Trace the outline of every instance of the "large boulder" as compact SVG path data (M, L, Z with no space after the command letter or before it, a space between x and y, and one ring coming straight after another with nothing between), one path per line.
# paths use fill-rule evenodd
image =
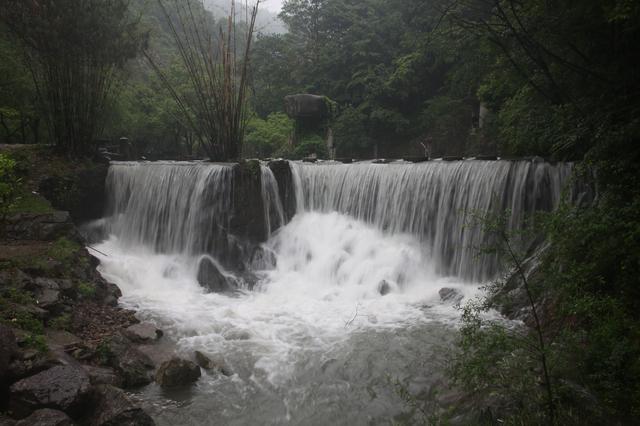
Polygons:
M204 257L200 262L198 268L198 273L197 278L200 285L210 291L219 293L234 290L227 279L220 270L218 265L214 263L210 258Z
M26 418L17 422L14 426L73 426L73 421L68 415L61 411L50 409L41 409L36 411Z
M118 387L122 386L123 382L121 377L119 377L113 369L108 367L101 367L89 365L83 365L83 368L88 375L90 379L91 384L96 386L99 385L109 385Z
M57 280L46 278L36 278L30 285L37 303L38 307L45 310L51 314L56 314L61 312L63 308L63 290L68 290L72 287L70 280Z
M88 375L81 369L70 366L57 366L47 370L13 384L10 389L11 395L11 408L18 416L23 416L41 408L49 408L63 411L72 415L80 413L89 396L90 382Z
M293 119L306 118L311 118L321 120L330 117L331 113L331 109L326 97L309 94L297 94L284 97L285 109L288 116Z
M131 401L123 391L112 386L106 385L96 387L93 397L94 399L95 409L90 422L90 426L153 426L155 423L147 413Z
M195 351L194 355L197 364L202 368L206 370L213 371L217 372L226 376L231 376L234 374L231 370L221 358L213 359L210 356L206 355L200 351Z
M116 334L109 339L106 343L110 358L110 366L114 368L117 373L122 379L124 387L133 387L142 386L151 383L152 379L152 372L154 365L151 359L145 354L136 348L131 341L121 334Z
M135 343L148 343L156 340L163 336L163 332L156 327L152 324L148 322L141 323L135 324L125 329L123 333L128 339Z
M174 358L161 365L156 374L156 381L160 386L168 388L184 386L190 385L196 382L201 376L201 371L199 366L192 362L187 360L176 358Z
M12 383L22 380L57 366L66 365L76 365L69 362L70 356L56 351L48 351L44 353L34 350L26 350L8 366L7 375Z

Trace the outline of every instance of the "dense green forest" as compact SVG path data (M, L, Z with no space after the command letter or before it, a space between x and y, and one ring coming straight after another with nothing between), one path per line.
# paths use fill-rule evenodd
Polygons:
M478 405L494 407L483 416L489 424L500 419L508 424L633 424L640 414L640 79L640 3L632 0L586 0L575 2L536 0L286 0L280 15L287 31L275 34L256 30L250 57L247 122L244 128L244 156L300 158L312 152L327 156L322 135L306 135L297 147L289 144L295 123L284 113L283 96L309 92L329 97L336 105L331 121L338 156L359 158L421 156L430 144L432 156L539 156L555 161L577 161L576 180L588 180L596 189L595 201L578 206L570 202L538 221L550 245L539 257L542 265L531 283L533 302L546 313L529 335L545 344L533 347L495 324L486 324L479 313L491 307L492 299L466 309L459 363L451 368L456 381L478 397ZM115 44L122 54L112 61L114 76L103 105L99 105L94 129L81 129L88 145L98 139L114 141L124 136L139 144L148 158L203 157L199 137L187 123L167 85L187 99L195 96L166 17L155 1L134 0L124 16L114 14L102 24L113 29L126 20L125 42ZM0 30L0 143L57 143L46 102L38 102L38 73L32 73L34 64L15 37L17 16L3 12ZM224 16L205 11L196 1L193 7L213 25L224 25ZM505 283L496 283L493 296L501 293ZM541 352L548 364L543 370L539 364ZM0 5L9 8L12 2L3 0Z

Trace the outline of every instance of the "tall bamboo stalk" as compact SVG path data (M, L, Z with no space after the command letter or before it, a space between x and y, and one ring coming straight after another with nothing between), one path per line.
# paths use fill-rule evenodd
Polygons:
M260 1L256 1L249 14L247 4L246 9L248 18L240 55L238 54L240 34L239 24L236 19L236 1L231 0L230 13L226 20L226 26L219 25L218 31L214 31L214 24L206 13L202 1L188 0L156 0L168 24L179 54L195 96L191 99L179 92L148 51L144 54L177 104L184 118L184 122L199 138L202 146L212 161L226 161L240 159L247 116L247 90L250 53L258 8Z

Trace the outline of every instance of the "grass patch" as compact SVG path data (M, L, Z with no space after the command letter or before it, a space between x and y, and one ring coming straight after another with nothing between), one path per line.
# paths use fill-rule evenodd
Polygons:
M81 248L80 244L72 241L64 237L62 237L53 243L52 247L48 250L47 254L51 259L62 262L67 261L73 259Z
M8 287L3 292L3 296L5 300L18 304L23 305L34 304L34 299L31 293L12 287Z
M33 305L33 298L31 294L13 287L5 288L0 296L0 322L8 326L22 330L27 333L25 341L25 346L43 352L48 350L44 336L44 325L42 321L27 310L27 305Z
M40 214L45 214L55 212L55 210L45 198L39 195L26 190L22 189L20 194L7 210L7 214L29 213Z
M10 326L18 328L32 334L43 334L44 328L42 321L37 318L32 314L26 311L20 309L21 306L11 303L10 303L5 299L0 298L0 322Z
M81 297L86 299L90 299L94 297L96 293L96 289L95 286L89 283L85 282L82 282L78 284L77 289L78 292Z
M110 365L115 357L108 342L103 340L96 348L95 354L97 358L100 365Z
M52 328L57 330L68 331L71 329L71 316L68 314L63 314L51 320L48 325Z

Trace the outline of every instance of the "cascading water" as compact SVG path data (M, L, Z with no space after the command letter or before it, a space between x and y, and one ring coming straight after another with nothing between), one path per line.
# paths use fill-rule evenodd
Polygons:
M535 211L549 211L560 203L563 185L568 182L572 167L568 164L498 161L468 161L464 162L432 162L414 165L400 164L385 165L366 163L351 165L293 165L300 187L298 209L302 211L339 211L371 224L390 234L409 233L420 239L431 254L439 273L478 282L492 278L498 270L498 259L494 256L478 256L479 249L485 246L485 237L481 226L468 226L469 214L510 212L506 231L522 229Z
M223 230L228 228L231 200L232 167L228 165L171 162L165 163L126 163L112 163L107 179L108 209L107 233L118 237L122 244L149 247L160 253L196 255L204 253L221 254L225 248Z
M276 179L273 173L268 167L262 166L261 169L261 193L264 206L265 223L268 237L270 237L272 232L285 224L283 206L278 191L278 187Z
M244 259L259 279L254 289L222 294L206 292L198 282L196 262L201 258L221 259L234 239L230 227L235 211L233 166L200 163L114 163L109 173L110 213L106 220L109 237L97 247L102 254L100 272L123 290L122 304L137 310L139 317L157 322L186 358L196 349L223 360L235 373L231 378L207 374L189 396L167 395L153 385L140 392L159 424L384 424L401 419L407 408L394 390L395 379L410 391L427 393L442 388L443 368L459 314L451 302L440 301L439 290L448 286L467 298L478 292L478 283L496 272L496 259L474 260L473 246L484 241L480 231L464 227L464 210L493 211L510 208L509 228L517 229L533 211L554 208L571 171L571 165L519 162L433 162L425 164L394 164L316 165L292 163L292 177L298 203L297 214L287 225L274 174L266 166L261 167L260 210L254 215L262 221L270 238L262 245L260 261ZM219 261L221 272L231 278L236 274Z

